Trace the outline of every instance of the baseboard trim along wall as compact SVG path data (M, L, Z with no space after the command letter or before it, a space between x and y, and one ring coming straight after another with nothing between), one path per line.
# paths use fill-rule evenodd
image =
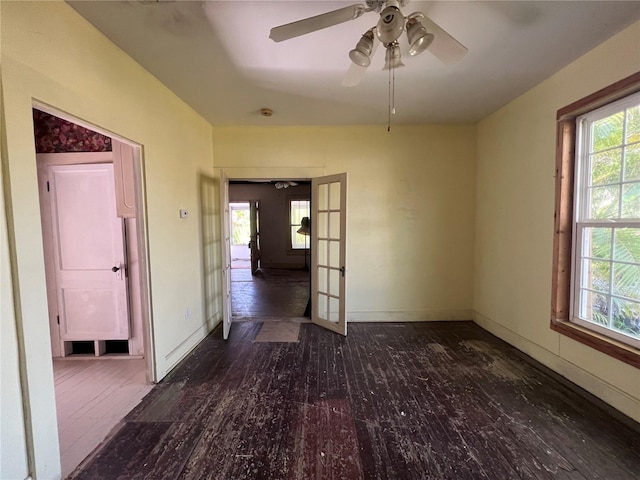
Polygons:
M406 311L354 311L348 310L347 317L348 322L410 322L433 321L471 321L473 318L473 310L428 310Z
M172 350L163 357L165 361L163 366L158 365L157 372L157 383L161 380L184 358L209 334L210 330L206 323L201 325L184 340Z
M640 422L640 399L635 398L611 384L570 362L558 355L540 346L487 317L474 311L474 322L478 325L534 359L603 401L637 422Z

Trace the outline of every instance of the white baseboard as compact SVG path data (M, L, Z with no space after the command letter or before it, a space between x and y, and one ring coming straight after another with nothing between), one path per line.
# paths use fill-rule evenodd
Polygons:
M210 332L214 330L222 321L222 314L220 311L216 311L214 315L207 319L207 323L208 331Z
M640 423L640 399L636 398L554 353L540 346L485 316L474 311L474 322L484 329L488 331L557 373L585 390L634 420Z
M158 377L156 381L159 382L207 336L210 331L209 327L206 323L201 325L184 340L172 350L165 355L163 369L158 368Z
M433 321L469 321L473 319L473 310L421 310L417 311L348 311L347 322L410 322Z

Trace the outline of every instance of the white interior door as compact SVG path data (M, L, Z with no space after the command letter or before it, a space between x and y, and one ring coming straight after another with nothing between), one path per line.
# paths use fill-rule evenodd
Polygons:
M128 300L123 225L123 220L117 217L116 210L113 164L86 164L82 165L49 166L49 176L56 284L61 339L66 341L85 340L124 340L129 338Z
M221 268L222 278L222 290L223 339L228 339L232 320L231 313L231 250L230 227L229 196L229 180L224 170L220 170L220 199L221 221L221 235L222 239L221 244L221 258L222 264Z
M346 217L347 173L340 174L312 179L311 243L312 261L311 290L312 322L344 335L347 333L346 315Z

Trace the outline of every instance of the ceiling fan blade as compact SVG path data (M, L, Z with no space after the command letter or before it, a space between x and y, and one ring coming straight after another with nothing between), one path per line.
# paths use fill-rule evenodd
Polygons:
M367 11L366 5L356 4L336 10L280 26L271 29L269 38L277 42L283 41L342 23L352 20L357 18Z
M368 67L364 67L356 64L352 62L343 80L342 85L345 87L353 87L359 85L366 72ZM372 60L380 43L375 34L374 33L373 48L369 56Z
M459 62L469 50L428 17L424 16L421 21L426 28L428 32L433 33L435 38L431 44L427 49L430 52L445 64L449 64Z
M358 85L364 76L366 72L368 67L365 67L351 63L351 64L343 80L342 85L345 87L353 87Z

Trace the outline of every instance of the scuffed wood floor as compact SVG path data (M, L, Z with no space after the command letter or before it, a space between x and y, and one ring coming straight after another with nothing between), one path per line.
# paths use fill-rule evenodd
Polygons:
M575 392L544 368L470 322L401 324L350 324L347 339L310 324L301 324L299 343L252 343L260 323L234 323L230 340L226 344L216 330L129 414L118 433L71 477L77 479L279 479L286 480L335 479L594 479L619 480L640 478L640 431L638 424L625 420Z
M285 269L270 269L262 268L253 276L250 269L231 269L231 310L234 321L238 321L262 319L266 320L282 318L300 317L304 315L310 293L310 276L309 271Z
M58 429L62 472L63 476L70 474L109 434L112 429L117 426L122 418L136 406L154 387L146 382L145 359L86 359L69 358L63 359L53 359Z

